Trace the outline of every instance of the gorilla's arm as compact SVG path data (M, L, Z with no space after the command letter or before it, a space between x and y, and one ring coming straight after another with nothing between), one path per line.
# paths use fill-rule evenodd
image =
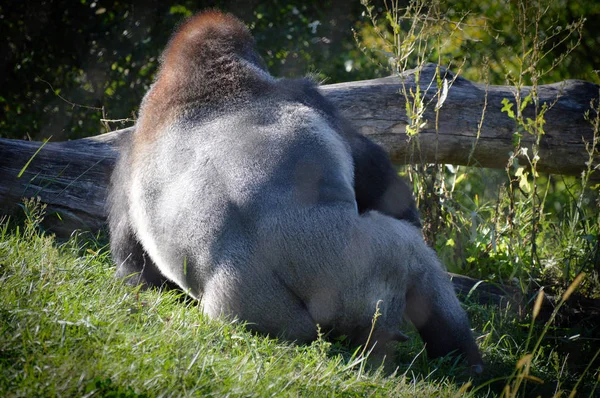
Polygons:
M428 357L433 358L443 357L451 353L462 355L467 362L472 365L474 373L481 373L483 369L481 357L476 344L473 339L466 314L461 308L452 286L449 282L445 272L439 272L426 275L417 284L408 289L406 300L406 316L417 329L421 338L426 345Z
M320 112L326 117L333 128L344 138L350 149L354 165L354 187L358 210L362 214L370 210L375 210L394 218L407 221L421 229L421 224L417 207L411 190L404 180L399 177L385 150L368 138L360 134L318 90L315 82L308 78L291 80L279 81L277 85L278 94L302 103Z
M420 229L421 224L413 195L409 187L399 176L382 148L367 138L355 132L351 137L349 141L354 162L354 186L358 209L360 213L370 210L376 210L397 219L406 220Z

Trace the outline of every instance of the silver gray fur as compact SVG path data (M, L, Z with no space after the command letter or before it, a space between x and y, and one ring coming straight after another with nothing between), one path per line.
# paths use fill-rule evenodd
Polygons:
M356 171L368 174L356 152L356 134L308 80L277 80L268 75L247 34L231 16L213 11L194 17L178 31L202 28L202 36L189 44L177 32L165 54L160 76L143 101L136 136L126 138L113 177L109 196L111 245L119 277L150 285L174 284L199 300L203 310L210 318L228 317L247 321L256 331L304 343L317 338L317 324L323 331L348 336L357 344L364 344L378 301L381 315L376 324L373 340L382 347L405 338L399 329L406 317L415 324L433 357L454 351L465 356L469 364L480 370L482 363L465 314L435 253L423 241L413 200L408 193L397 206L398 213L389 210L391 201L382 189L379 197L384 215L375 207L359 214L354 175ZM190 81L171 87L168 78L184 70ZM182 44L199 47L182 53ZM185 60L185 66L168 64Z

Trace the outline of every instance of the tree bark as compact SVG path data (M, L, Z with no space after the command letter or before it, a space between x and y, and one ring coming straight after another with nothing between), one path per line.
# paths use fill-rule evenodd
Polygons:
M516 130L515 122L501 111L505 98L514 103L516 89L509 86L486 86L458 77L448 90L448 94L440 109L436 130L437 87L434 76L436 65L429 64L421 71L419 80L421 92L425 92L424 103L428 105L422 118L426 123L418 136L409 143L405 131L408 121L401 81L397 76L365 81L335 84L323 86L322 91L363 134L368 136L386 149L393 162L400 164L419 163L439 163L497 168L505 168L510 152L514 151L513 134ZM539 86L538 91L540 101L539 108L544 104L553 105L545 116L545 132L540 145L538 171L570 175L580 174L589 158L584 142L592 143L593 137L592 124L583 117L588 110L592 114L590 103L600 97L600 86L589 82L577 80L567 80L562 82ZM409 71L404 76L404 87L415 92L415 71ZM530 156L535 137L526 134L522 137L521 146L527 148ZM525 117L534 118L534 106L528 106L523 113ZM453 79L452 73L441 68L441 75L445 74L448 81ZM523 98L530 92L530 88L524 88L521 93ZM520 165L527 165L526 159L520 155Z
M408 122L402 88L416 90L414 71L408 71L403 76L322 86L322 91L360 131L384 147L395 163L435 162L486 167L504 168L513 148L514 121L501 111L503 98L514 100L514 89L506 86L488 86L474 83L459 77L452 84L438 114L436 130L436 115L437 93L435 79L431 85L436 65L427 65L420 73L420 84L426 106L423 118L426 122L418 136L408 140L405 130ZM49 142L34 156L42 143L0 138L0 205L5 213L18 205L23 197L39 197L48 205L46 223L52 231L60 235L70 234L74 229L98 231L106 222L105 197L111 171L118 153L118 141L133 131L132 127L95 137L65 142ZM584 144L593 140L592 125L584 119L584 113L590 109L590 101L599 97L600 87L589 82L570 80L539 87L540 104L554 104L545 116L545 134L541 140L538 170L563 174L579 174L585 167L589 157ZM525 135L522 139L522 146L530 149L535 137ZM533 117L531 106L523 111L526 116ZM480 130L479 127L486 101L487 105ZM451 72L446 72L448 81L452 80ZM530 91L526 87L523 96Z
M118 152L118 143L120 138L132 132L133 127L95 137L63 142L50 142L46 143L4 139L0 139L0 206L4 213L12 213L23 198L38 197L47 204L46 215L43 225L51 231L62 237L69 236L75 229L98 231L105 225L107 214L105 204L106 193L112 171ZM18 177L20 172L31 159L22 175ZM43 145L42 149L35 153Z

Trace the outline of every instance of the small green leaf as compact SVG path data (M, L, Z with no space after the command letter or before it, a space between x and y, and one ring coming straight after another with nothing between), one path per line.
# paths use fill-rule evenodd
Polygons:
M532 92L525 97L521 103L520 108L521 113L525 108L526 106L532 102Z
M31 162L35 157L41 150L52 137L48 137L48 138L44 140L42 144L37 150L26 163L17 176L17 178L20 178L28 167Z
M522 174L519 179L519 187L525 192L530 193L531 191L531 187L527 178L527 176L530 174L526 172L522 172ZM517 172L520 170L522 170L522 168L519 168L519 170Z
M512 108L514 104L510 102L507 98L504 98L501 103L503 104L503 106L501 110L501 112L505 112L511 119L515 119L515 115L513 110L512 109Z

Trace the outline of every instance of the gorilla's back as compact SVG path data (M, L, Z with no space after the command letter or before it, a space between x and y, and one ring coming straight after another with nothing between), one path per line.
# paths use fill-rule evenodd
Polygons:
M283 100L254 101L253 105L232 113L211 115L200 121L197 116L192 120L182 119L170 124L146 149L154 156L137 156L137 172L132 175L131 197L133 218L138 226L138 236L156 264L179 264L179 272L166 276L177 282L183 279L204 280L201 275L189 275L188 272L211 272L222 263L248 263L248 256L256 250L255 236L264 236L264 224L277 225L277 219L304 218L298 215L315 208L357 213L353 184L353 165L346 143L317 111L300 103ZM170 242L159 247L157 242Z

